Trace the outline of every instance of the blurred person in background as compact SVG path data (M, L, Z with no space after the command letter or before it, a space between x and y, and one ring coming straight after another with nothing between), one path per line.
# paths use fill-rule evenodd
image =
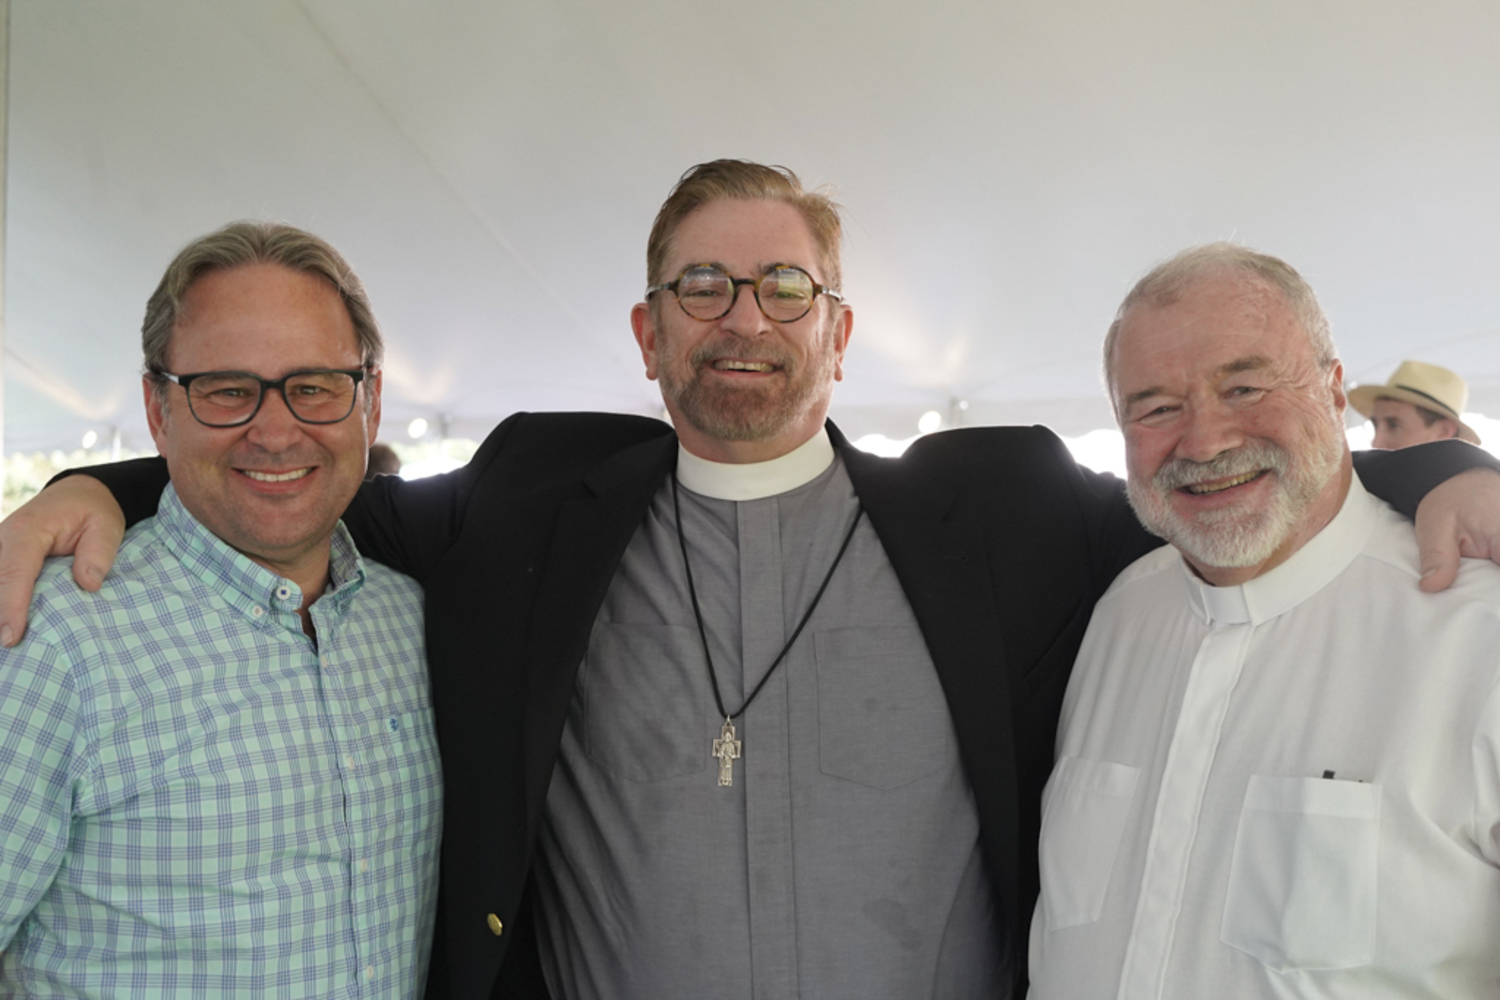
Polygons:
M1449 369L1407 359L1384 385L1367 384L1354 387L1348 391L1348 403L1358 412L1369 418L1375 429L1373 448L1394 450L1428 442L1456 438L1476 445L1481 443L1478 434L1461 420L1461 415L1467 406L1468 390L1465 381Z
M392 447L383 443L375 443L369 449L367 468L365 477L367 481L378 475L399 475L402 465L401 460Z

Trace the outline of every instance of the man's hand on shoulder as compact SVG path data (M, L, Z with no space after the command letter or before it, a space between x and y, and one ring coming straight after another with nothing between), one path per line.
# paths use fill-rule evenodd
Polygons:
M48 556L74 555L73 577L81 588L97 592L114 561L126 530L123 514L108 489L96 479L85 475L74 475L53 483L0 523L0 646L13 646L23 637L34 584Z
M1436 592L1449 588L1456 579L1461 557L1492 559L1500 564L1500 472L1486 468L1474 468L1455 476L1431 490L1418 506L1415 523L1422 573L1421 590Z

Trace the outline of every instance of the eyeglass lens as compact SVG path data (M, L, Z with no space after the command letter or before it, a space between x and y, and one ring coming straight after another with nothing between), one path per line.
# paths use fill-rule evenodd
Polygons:
M247 421L257 408L263 389L261 380L249 375L234 373L217 373L196 377L188 387L188 398L194 416L205 424L227 426ZM293 415L309 423L336 423L352 413L357 381L345 372L320 371L295 374L287 378L282 392Z
M815 296L813 279L805 272L795 267L777 267L766 273L754 285L760 307L767 317L780 322L789 322L800 318L810 310ZM695 267L681 274L676 294L682 307L690 316L702 320L710 320L722 317L732 309L737 288L730 276L714 267Z

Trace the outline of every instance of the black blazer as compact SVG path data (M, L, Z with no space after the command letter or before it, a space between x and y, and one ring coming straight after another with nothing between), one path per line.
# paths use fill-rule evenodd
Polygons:
M364 486L344 517L363 553L418 578L425 586L427 639L445 787L442 887L429 997L543 996L526 893L530 860L571 694L597 612L628 542L676 460L677 439L666 424L646 418L598 414L516 414L494 430L467 467L449 475L411 482L383 476ZM1161 542L1143 530L1128 507L1120 480L1077 467L1059 438L1044 428L973 428L921 438L901 459L880 459L854 449L831 424L830 434L914 611L945 692L979 813L983 854L1010 936L1019 996L1024 990L1026 933L1039 885L1036 857L1042 788L1051 770L1059 705L1093 605L1120 569ZM1429 487L1464 467L1496 463L1480 450L1463 445L1356 456L1365 486L1409 513ZM153 513L162 478L159 461L149 473L119 471L136 464L90 470L114 488L132 521Z

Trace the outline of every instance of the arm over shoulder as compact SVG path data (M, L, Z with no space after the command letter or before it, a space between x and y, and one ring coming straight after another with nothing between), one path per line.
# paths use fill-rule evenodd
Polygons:
M517 413L503 421L488 436L472 459L463 467L452 472L406 482L396 476L378 476L362 485L343 517L361 553L422 581L459 536L476 483L495 472L512 431L527 415Z
M1042 543L1084 543L1095 599L1125 567L1163 542L1142 527L1129 505L1123 481L1114 475L1096 472L1077 463L1063 441L1047 427L967 428L933 435L916 442L908 454L919 475L928 474L927 467L958 470L966 492L980 498L1004 532L1020 535L1040 534Z
M1488 468L1500 471L1500 460L1483 449L1452 438L1393 451L1360 451L1353 454L1354 467L1366 489L1409 518L1415 517L1418 505L1430 491L1458 474L1473 468Z

